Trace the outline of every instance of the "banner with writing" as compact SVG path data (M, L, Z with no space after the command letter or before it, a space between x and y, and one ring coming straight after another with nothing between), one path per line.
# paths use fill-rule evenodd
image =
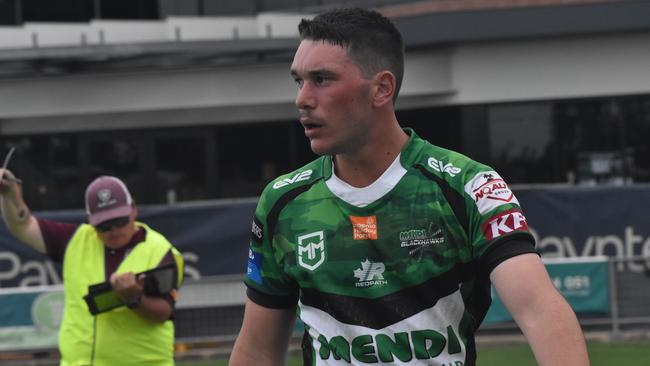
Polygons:
M545 265L552 281L555 286L579 316L607 316L610 310L609 279L608 263L606 256L574 260L547 260ZM493 302L484 320L484 324L512 321L512 317L506 309L493 288L492 293Z

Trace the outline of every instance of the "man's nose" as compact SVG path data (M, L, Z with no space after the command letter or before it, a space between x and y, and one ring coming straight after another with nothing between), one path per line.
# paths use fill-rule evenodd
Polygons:
M312 88L309 83L305 82L300 89L298 89L295 101L296 106L300 109L311 109L315 106L315 101Z

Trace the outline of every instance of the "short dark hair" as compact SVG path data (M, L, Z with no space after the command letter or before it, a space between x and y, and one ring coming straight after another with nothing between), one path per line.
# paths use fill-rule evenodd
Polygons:
M393 73L396 78L396 88L393 101L397 98L402 82L404 70L404 46L402 37L400 32L390 20L376 11L359 8L341 8L328 11L315 16L312 20L302 19L298 28L302 40L325 41L346 48L351 59L357 63L365 77L370 77L382 70L388 70Z

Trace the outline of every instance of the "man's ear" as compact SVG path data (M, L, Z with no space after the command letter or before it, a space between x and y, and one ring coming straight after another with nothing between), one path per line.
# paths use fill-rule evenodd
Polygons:
M392 103L394 94L396 89L396 79L394 75L388 70L384 70L376 74L373 79L373 105L376 107L382 107L388 103Z

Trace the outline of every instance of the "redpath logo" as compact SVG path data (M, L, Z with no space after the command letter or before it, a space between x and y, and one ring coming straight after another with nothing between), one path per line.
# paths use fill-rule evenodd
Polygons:
M528 231L528 226L525 217L521 211L517 209L510 209L512 210L505 211L491 217L485 222L482 225L484 235L487 240L492 240L504 234L507 234L516 231Z
M516 198L503 179L494 171L480 172L465 185L465 192L472 197L479 211L482 215L504 204L511 203L519 204Z

